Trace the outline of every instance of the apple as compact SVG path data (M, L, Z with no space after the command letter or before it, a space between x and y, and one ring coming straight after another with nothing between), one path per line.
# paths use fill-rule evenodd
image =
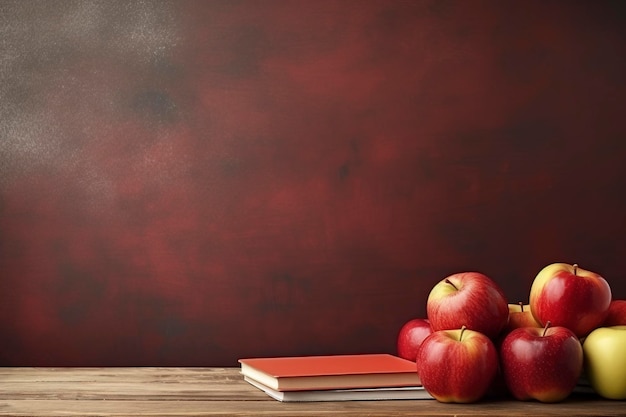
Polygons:
M432 333L432 329L428 320L429 319L416 318L406 322L401 328L398 334L397 341L397 352L399 357L415 362L418 349L425 338Z
M601 327L607 327L621 325L626 325L626 300L614 300L610 303L607 316Z
M424 339L418 351L416 365L423 387L439 402L469 403L477 401L486 394L492 383L498 370L498 357L496 349L492 341L485 335L479 332L470 330L464 326L460 329L435 331Z
M555 326L561 326L569 328L580 338L585 336L603 323L607 315L612 296L610 287L606 280L598 274L566 263L554 263L545 267L538 273L531 286L529 302L532 314L541 325L545 325L549 321Z
M509 316L508 323L504 331L507 333L517 328L524 327L543 327L537 321L532 314L529 304L523 304L521 301L517 304L508 304Z
M594 330L586 337L583 346L585 374L592 387L599 395L608 399L626 400L626 325L601 327Z
M508 322L504 329L494 341L497 350L500 351L502 343L507 334L518 328L525 327L542 327L535 319L530 310L529 305L522 302L517 303L519 304L508 304L509 314ZM495 398L509 396L509 392L506 386L501 370L498 373L488 396L497 397Z
M507 324L509 313L508 304L501 288L492 280L484 274L477 272L463 272L451 275L437 283L431 290L427 300L427 315L433 331L458 329L465 325L468 329L480 332L494 340Z
M526 327L515 329L505 337L500 348L501 368L508 391L518 400L536 400L547 403L561 401L570 395L578 381L583 369L583 349L576 335L570 330L561 326L552 327L548 322L544 328L532 327Z

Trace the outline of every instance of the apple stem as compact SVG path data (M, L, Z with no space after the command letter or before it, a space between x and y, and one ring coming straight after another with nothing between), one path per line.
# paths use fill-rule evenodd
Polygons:
M518 304L519 304L521 312L524 312L523 304L524 303L520 301Z
M573 274L576 275L577 275L578 264L577 266L577 264L573 264Z
M461 341L464 333L466 329L466 327L464 324L461 329L461 331L459 337L459 341Z
M547 321L545 326L544 327L542 334L542 337L544 337L548 328L549 327L551 326L551 322L549 321Z
M447 278L443 281L446 283L450 285L456 290L458 290L458 288Z

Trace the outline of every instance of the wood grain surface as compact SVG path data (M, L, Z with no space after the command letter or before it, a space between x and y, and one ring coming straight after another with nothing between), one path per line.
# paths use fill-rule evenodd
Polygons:
M406 416L410 415L453 416L475 416L479 415L500 416L626 416L626 402L602 400L593 395L576 395L559 404L547 404L502 400L466 405L439 403L433 400L364 401L309 403L279 403L243 381L238 368L0 368L0 416L193 416L226 415L244 416L255 415L288 416Z

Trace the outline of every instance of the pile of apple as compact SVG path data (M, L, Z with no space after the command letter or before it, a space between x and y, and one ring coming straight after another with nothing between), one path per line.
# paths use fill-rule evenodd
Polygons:
M566 263L555 263L542 268L532 283L528 304L509 304L502 290L492 279L478 272L456 273L442 280L432 288L426 303L427 318L414 318L404 324L398 333L397 346L398 356L414 361L424 388L439 402L474 403L487 395L508 394L519 400L536 400L547 403L561 401L568 397L581 381L587 381L595 392L606 399L626 400L626 300L613 300L609 283L598 274Z

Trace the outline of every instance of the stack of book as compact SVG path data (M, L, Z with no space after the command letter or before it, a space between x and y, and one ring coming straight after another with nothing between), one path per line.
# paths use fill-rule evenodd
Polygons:
M432 399L420 382L415 363L389 354L358 354L349 355L249 358L239 360L244 380L261 390L274 399L285 402L303 401L389 400L394 399Z

